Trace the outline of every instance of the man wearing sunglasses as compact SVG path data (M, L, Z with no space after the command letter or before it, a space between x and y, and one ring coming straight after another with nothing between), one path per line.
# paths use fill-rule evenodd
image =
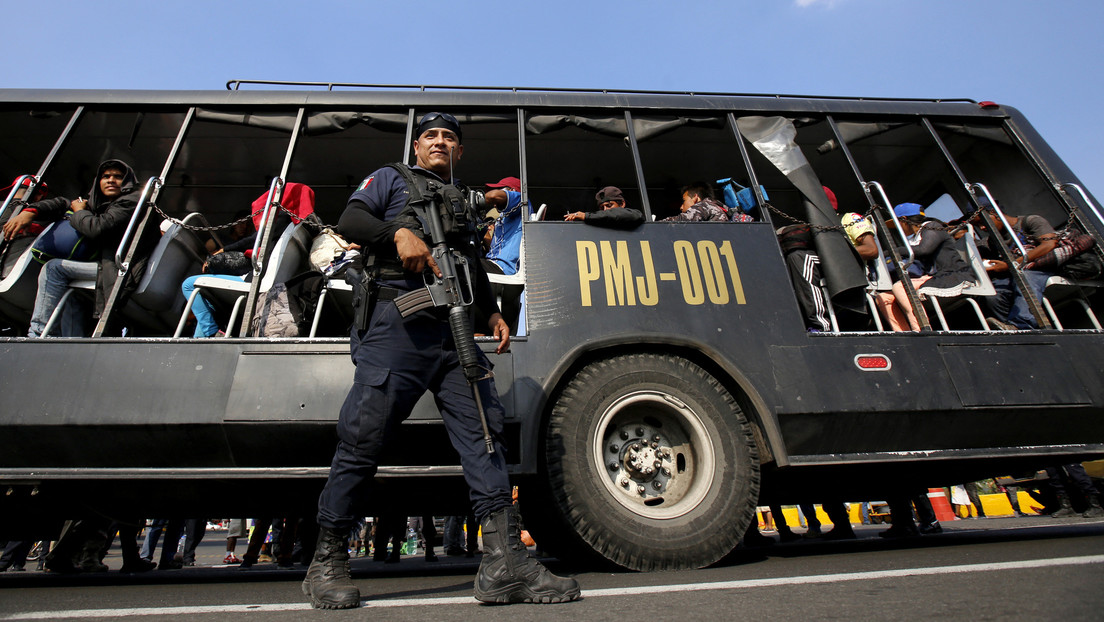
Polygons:
M460 457L474 512L481 523L485 551L475 582L475 598L486 603L565 602L579 598L579 586L573 579L556 577L531 557L522 543L504 457L502 434L505 414L492 381L475 382L494 450L488 452L478 404L466 379L444 308L428 308L403 317L397 306L405 295L424 289L426 270L439 278L443 275L430 250L428 237L409 202L430 196L468 196L454 191L453 169L463 156L462 131L453 115L429 112L419 122L414 143L416 166L390 165L371 173L351 196L338 224L344 238L361 245L373 260L362 269L374 277L368 289L374 299L351 329L351 355L356 367L354 383L341 410L337 429L339 439L327 483L319 499L318 521L321 529L317 549L302 587L316 608L342 609L360 606L360 593L349 577L347 540L363 500L368 497L381 454L423 393L433 391L447 431ZM487 319L487 329L498 341L498 354L508 349L510 336L479 259L473 224L477 217L465 200L444 233L450 248L468 254L476 305ZM491 367L482 351L475 348L485 370Z

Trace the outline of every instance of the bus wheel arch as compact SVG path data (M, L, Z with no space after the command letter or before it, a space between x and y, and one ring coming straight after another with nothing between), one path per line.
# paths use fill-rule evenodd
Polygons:
M726 556L737 544L754 516L759 484L759 460L756 438L736 399L721 380L694 361L669 353L619 353L588 361L573 372L553 400L542 440L539 483L543 490L525 516L540 544L546 538L550 551L565 556L583 555L634 570L665 570L707 566Z

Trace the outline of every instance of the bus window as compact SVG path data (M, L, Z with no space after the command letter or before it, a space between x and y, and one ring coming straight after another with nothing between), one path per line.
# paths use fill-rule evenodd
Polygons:
M315 191L315 211L326 224L336 224L351 194L360 182L374 170L386 163L400 161L406 149L403 144L409 115L406 110L374 111L326 111L312 112L306 116L304 132L298 139L287 175L288 180L308 184Z
M1044 177L1040 176L1030 162L1001 127L933 122L934 128L968 182L984 184L1006 213L1012 215L1036 214L1045 217L1053 226L1062 227L1069 217L1066 209Z
M71 135L42 177L50 186L50 194L54 196L77 197L87 194L99 163L107 158L117 158L130 164L135 170L140 184L144 184L149 177L160 174L185 116L185 111L169 112L153 112L86 110Z
M945 208L940 211L954 219L971 210L969 198L965 190L952 175L952 170L933 139L921 123L867 123L851 121L838 123L840 132L865 181L880 183L892 205L911 201L927 207L945 195L958 206L958 214ZM818 151L842 159L838 144L827 140L818 146Z
M777 117L744 117L736 120L740 133L753 147L748 151L759 154L751 159L757 176L779 186L770 192L771 204L776 208L773 221L778 228L797 224L806 228L791 232L782 248L801 304L805 326L811 332L835 332L839 329L832 317L832 305L859 314L866 314L866 290L869 284L864 266L857 260L852 246L843 231L840 218L823 189L824 183L807 154L812 151L810 139L816 136L815 130L805 129L819 122L806 119L796 120Z
M586 116L569 114L553 115L530 115L526 121L526 143L529 192L537 203L548 203L545 221L562 221L568 212L595 210L595 194L600 188L611 185L621 188L629 206L642 210L643 200L634 168L631 150L627 142L627 127L623 116Z
M495 182L504 177L511 176L521 177L517 113L486 113L472 112L464 113L452 111L462 128L464 152L455 172L455 177L473 190L483 190L483 184ZM416 119L437 109L419 109L416 115ZM413 149L410 148L409 162L414 163Z
M716 193L716 199L723 202L721 188L715 183L720 179L731 178L745 186L749 185L746 169L733 134L722 117L680 117L640 116L633 115L633 121L643 169L647 180L649 200L652 212L658 220L678 214L682 200L679 188L692 183L702 181L711 185Z
M0 110L0 131L4 137L3 146L0 150L0 170L5 177L5 185L19 175L36 173L73 115L74 109L56 108L33 110L15 108Z
M248 209L253 201L268 189L272 179L280 173L296 117L296 110L272 111L261 114L242 111L198 110L175 164L166 181L159 203L167 213L178 216L200 211L212 226L230 223L241 210Z

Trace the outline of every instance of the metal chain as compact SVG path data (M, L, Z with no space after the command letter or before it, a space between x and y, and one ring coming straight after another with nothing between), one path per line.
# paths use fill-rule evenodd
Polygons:
M204 232L219 231L232 228L240 224L251 220L255 217L263 213L263 208L249 214L229 223L220 225L206 226L186 224L181 220L167 214L155 203L151 203L152 208L163 218L188 230ZM300 216L292 212L279 203L274 203L275 206L293 218L301 220ZM337 229L335 225L322 223L323 228Z

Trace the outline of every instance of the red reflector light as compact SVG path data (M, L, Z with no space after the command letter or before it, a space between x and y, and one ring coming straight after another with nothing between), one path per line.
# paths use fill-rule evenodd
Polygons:
M991 101L983 101L978 103L979 107L986 109L993 108L997 108L1000 106L996 103Z
M856 356L854 360L855 364L860 370L867 371L888 371L891 367L891 362L885 355L877 354L861 354Z

